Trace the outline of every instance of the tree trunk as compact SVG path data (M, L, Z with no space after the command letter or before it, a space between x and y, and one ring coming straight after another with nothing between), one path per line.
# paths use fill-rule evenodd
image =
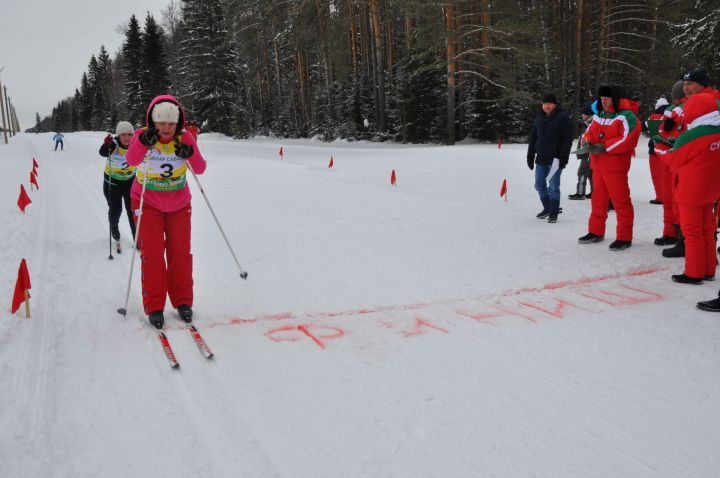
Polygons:
M454 2L451 1L446 10L446 33L447 55L447 120L446 143L450 145L455 144L455 91L456 87L455 76L456 69L455 58L455 11Z
M386 130L385 117L385 103L384 80L384 62L383 53L382 32L380 15L379 11L378 0L371 0L371 14L374 38L376 63L375 67L376 87L376 94L377 102L375 106L376 114L377 130L382 132Z

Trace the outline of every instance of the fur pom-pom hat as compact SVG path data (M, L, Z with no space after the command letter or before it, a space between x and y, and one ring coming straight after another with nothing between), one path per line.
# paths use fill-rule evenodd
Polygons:
M171 123L178 123L180 115L179 107L174 103L167 101L163 101L158 103L153 107L151 116L154 123L162 122Z

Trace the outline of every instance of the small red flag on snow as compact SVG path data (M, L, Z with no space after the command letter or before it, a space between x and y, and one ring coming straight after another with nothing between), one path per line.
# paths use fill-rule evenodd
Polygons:
M26 192L23 185L21 183L20 188L20 194L17 202L18 206L24 214L25 210L26 206L30 204L32 202Z
M284 157L284 153L282 145L279 151L279 155L282 159Z
M499 139L498 145L498 149L501 149L503 144L503 139L501 136Z
M38 176L37 166L33 166L32 173L33 174L36 176Z
M30 177L31 191L34 184L35 188L39 190L39 187L36 178L35 174L31 170Z
M329 163L328 168L332 168L334 164L333 158L332 155Z
M396 184L396 174L395 170L392 170L390 181L391 181L391 185L395 186Z
M506 179L504 179L501 188L500 193L500 197L504 197L507 202L507 183Z
M34 168L38 168L39 166L34 157L33 158L33 166Z
M12 302L11 313L15 313L19 308L21 303L25 301L26 317L30 318L29 303L29 299L30 297L29 290L31 286L28 269L27 268L26 260L22 259L20 265Z

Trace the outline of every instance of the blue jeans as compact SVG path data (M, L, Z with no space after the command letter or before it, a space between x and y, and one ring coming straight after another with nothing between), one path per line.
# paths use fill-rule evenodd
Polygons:
M548 175L552 165L545 165L535 164L535 188L539 195L542 202L549 201L559 203L560 201L560 181L562 169L558 169L556 173L548 180Z

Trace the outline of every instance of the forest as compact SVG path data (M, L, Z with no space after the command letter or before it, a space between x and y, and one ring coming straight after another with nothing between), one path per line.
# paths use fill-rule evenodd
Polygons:
M626 96L639 101L645 117L687 70L705 65L713 84L720 85L720 0L441 0L170 0L159 20L148 14L143 20L133 16L117 29L124 38L122 47L111 55L102 44L91 58L73 94L58 101L51 114L43 118L38 113L33 131L113 131L118 120L128 120L139 127L144 125L146 107L155 95L169 93L178 97L190 119L198 120L205 130L242 138L259 135L282 137L453 144L468 139L483 141L524 141L544 93L554 93L573 116L594 98L598 85L609 84L620 87Z

